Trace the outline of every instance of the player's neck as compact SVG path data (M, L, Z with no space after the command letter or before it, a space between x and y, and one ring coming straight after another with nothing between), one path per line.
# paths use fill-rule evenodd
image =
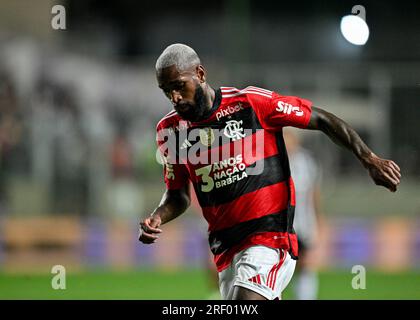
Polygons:
M207 104L207 110L205 111L209 111L212 107L214 103L215 97L215 91L210 85L206 83L204 90L205 95L208 103Z

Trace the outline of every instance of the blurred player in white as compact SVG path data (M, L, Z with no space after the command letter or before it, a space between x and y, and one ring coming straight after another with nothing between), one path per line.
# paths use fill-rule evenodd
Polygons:
M299 252L299 256L293 281L293 286L295 298L299 300L314 300L317 298L318 286L318 280L316 266L313 260L315 247L318 242L316 237L320 223L321 214L320 213L320 171L314 159L309 152L301 146L300 136L296 130L290 128L286 128L283 133L289 157L290 169L295 181L296 199L297 205L295 209L294 228L298 236Z

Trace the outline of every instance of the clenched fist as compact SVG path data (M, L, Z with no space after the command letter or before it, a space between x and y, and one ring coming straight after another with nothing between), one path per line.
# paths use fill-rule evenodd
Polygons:
M384 186L392 192L395 192L397 189L397 187L400 183L401 174L399 166L391 160L382 159L374 155L368 161L366 166L369 172L370 177L373 179L376 185Z
M144 220L140 222L139 235L139 241L140 241L146 244L150 244L155 242L159 238L159 234L162 233L162 230L158 228L161 224L161 218L157 215L153 215L144 219Z

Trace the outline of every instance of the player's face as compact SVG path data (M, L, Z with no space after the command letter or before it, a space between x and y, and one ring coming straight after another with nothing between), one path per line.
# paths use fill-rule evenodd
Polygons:
M159 86L164 92L167 97L171 100L177 113L185 120L194 121L198 121L203 115L208 108L208 104L205 95L204 91L201 85L203 81L202 67L198 67L194 70L178 71L174 65L160 70L157 75Z

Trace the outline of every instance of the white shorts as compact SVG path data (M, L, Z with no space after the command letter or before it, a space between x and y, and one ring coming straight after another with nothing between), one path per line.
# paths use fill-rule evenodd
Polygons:
M219 286L222 299L227 300L231 300L233 295L234 286L238 286L246 288L255 292L263 296L267 299L272 300L276 298L281 298L281 294L291 279L296 265L296 261L292 259L290 255L286 250L280 249L273 249L262 245L260 246L252 246L236 254L228 267L219 273Z

